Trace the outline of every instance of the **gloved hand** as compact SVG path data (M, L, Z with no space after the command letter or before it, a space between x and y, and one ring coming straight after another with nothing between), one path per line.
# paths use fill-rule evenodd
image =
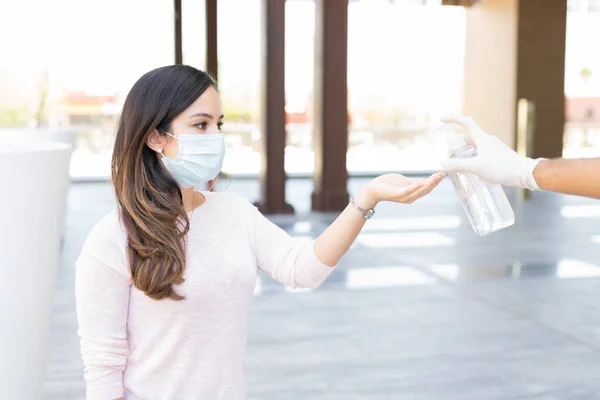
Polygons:
M449 123L455 123L466 128L467 134L474 142L477 149L477 156L470 158L447 158L442 161L442 168L449 172L469 172L479 176L488 182L534 190L540 189L533 176L533 172L541 159L531 159L520 155L506 145L498 138L483 131L472 118L462 116L441 118L442 122Z

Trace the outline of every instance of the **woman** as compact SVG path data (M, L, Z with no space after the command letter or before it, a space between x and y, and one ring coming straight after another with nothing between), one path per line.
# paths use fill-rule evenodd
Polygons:
M410 203L431 191L443 177L442 172L427 179L410 179L394 174L381 176L371 181L331 226L314 243L302 244L294 240L264 217L248 201L231 194L194 190L214 178L220 171L225 151L224 140L220 130L223 120L220 100L213 81L207 74L189 66L168 66L146 73L132 88L125 102L118 128L112 162L112 174L118 206L91 230L77 263L76 300L88 399L108 400L121 398L150 400L223 399L244 399L244 358L249 310L259 268L283 284L293 287L316 287L328 276L355 238L379 201Z

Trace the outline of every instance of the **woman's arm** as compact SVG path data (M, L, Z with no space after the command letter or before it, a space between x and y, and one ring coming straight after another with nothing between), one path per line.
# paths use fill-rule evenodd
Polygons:
M78 260L76 268L76 305L79 328L78 333L81 339L81 351L85 369L84 374L86 382L87 400L99 400L118 399L123 397L123 379L122 375L126 365L127 343L126 329L130 287L129 280L119 272L88 253L84 251Z
M258 267L276 280L292 287L311 288L320 285L351 246L366 222L365 216L354 205L349 205L332 224L315 241L308 243L300 243L255 210L254 221L254 244ZM437 173L426 179L410 179L397 174L384 175L374 179L362 190L355 200L356 204L365 210L375 208L380 201L389 201L401 203L411 203L430 192L444 178L444 173Z
M395 174L384 175L374 179L365 187L355 199L355 203L364 210L375 209L379 202L386 201L409 204L429 193L446 175L438 172L427 179L411 179ZM363 214L354 206L350 204L340 215L319 237L314 244L315 254L320 261L327 265L336 265L342 257L348 250L357 237L367 220Z

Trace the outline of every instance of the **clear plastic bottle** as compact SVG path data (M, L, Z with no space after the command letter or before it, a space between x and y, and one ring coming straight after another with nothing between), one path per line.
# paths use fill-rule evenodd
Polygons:
M490 183L473 174L460 172L456 173L449 172L448 175L452 182L459 197L470 224L477 235L484 236L507 227L512 226L515 222L515 214L503 190L501 185ZM451 124L445 124L442 128L446 136L446 142L449 158L470 158L476 156L477 152L476 147L467 143L465 136L454 132Z

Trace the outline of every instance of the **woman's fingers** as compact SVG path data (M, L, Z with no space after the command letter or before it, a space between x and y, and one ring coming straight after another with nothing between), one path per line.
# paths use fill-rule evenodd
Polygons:
M403 199L405 199L411 196L416 192L420 190L424 185L424 181L419 180L419 181L414 182L407 186L400 188L396 190L397 194L392 200L393 201L404 202Z
M409 193L404 197L403 202L407 203L409 204L430 193L441 181L445 177L445 173L442 172L431 175L428 179L424 180L421 187L416 190Z
M428 184L423 186L423 187L406 198L406 203L410 204L419 199L430 193L437 185L437 183L430 183Z
M395 187L388 201L403 203L405 203L407 198L411 197L414 193L418 191L424 186L424 182L418 181L419 182L414 182L407 186L401 187Z
M411 183L407 186L392 180L384 184L385 190L387 192L387 196L383 196L389 201L409 204L426 195L433 190L446 175L445 172L439 172L434 174L428 178L424 179L411 179L407 181Z

